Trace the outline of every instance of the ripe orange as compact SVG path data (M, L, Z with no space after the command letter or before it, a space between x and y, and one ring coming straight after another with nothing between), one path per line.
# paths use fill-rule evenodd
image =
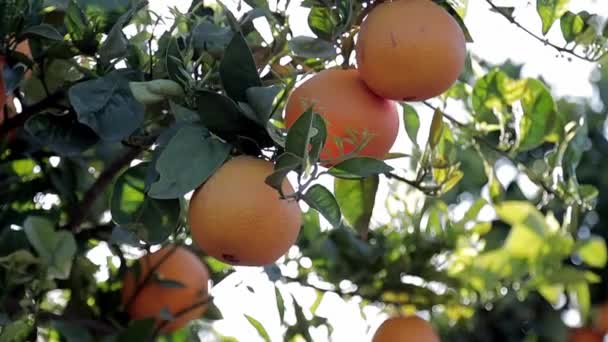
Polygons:
M395 0L384 2L373 9L361 24L356 45L356 58L361 77L372 90L384 98L409 101L420 101L439 95L449 88L457 79L464 67L466 51L466 41L462 30L456 20L444 9L430 0Z
M201 317L207 309L209 272L207 268L196 255L183 246L168 245L153 253L147 254L138 260L139 273L135 273L133 269L129 270L124 276L122 294L122 304L129 306L125 308L133 320L149 318L155 318L158 326L162 326L161 333L170 333L182 327L192 320ZM163 322L162 309L167 309L175 319ZM144 284L132 301L131 299L139 284ZM168 282L164 283L157 281L159 279L176 282L173 287ZM155 275L150 275L151 270L156 266ZM135 274L139 274L136 285ZM149 276L148 280L145 284L144 280Z
M436 333L430 323L419 317L414 315L410 316L406 316L392 317L383 322L376 331L371 342L440 342L440 338Z
M301 225L301 210L297 201L290 199L281 199L278 191L265 183L265 178L273 172L273 163L252 156L242 155L230 159L221 167L200 187L194 193L189 204L188 219L193 240L209 255L226 263L244 266L259 266L272 263L285 254L296 241ZM284 195L293 194L294 190L286 178L282 185Z
M569 330L568 337L568 342L603 342L603 335L598 332L586 327L580 327L578 328L574 328Z
M291 93L286 105L285 114L285 122L287 127L291 127L294 123L310 106L323 117L326 122L328 134L325 146L321 153L321 160L334 160L344 155L352 152L368 139L366 146L358 152L358 156L367 156L382 159L389 151L396 139L399 128L399 121L397 109L395 102L384 99L374 94L359 77L357 70L327 69L316 74L302 83ZM336 139L342 140L343 148L342 152L336 143ZM332 162L327 162L326 165L332 165Z

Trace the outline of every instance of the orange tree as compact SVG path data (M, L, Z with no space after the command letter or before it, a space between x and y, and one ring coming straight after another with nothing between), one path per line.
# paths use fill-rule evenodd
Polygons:
M486 0L489 9L561 56L603 66L594 80L604 111L589 99L555 98L544 81L521 76L519 64L493 65L466 51L476 35L463 25L468 1L428 0L306 0L296 5L306 8L312 36L294 36L286 3L262 0L239 1L239 16L221 3L194 2L163 16L149 9L147 0L5 0L0 6L0 341L196 340L198 331L213 331L206 323L223 318L212 290L237 267L261 267L275 287L283 341L312 340L311 328L325 326L331 336L331 321L298 303L297 296L278 288L290 282L314 289L321 300L327 292L358 300L361 306L375 305L394 318L377 330L376 339L409 338L407 325L393 322L414 322L420 338L477 341L565 340L583 330L595 338L605 333L606 272L605 209L608 184L604 179L606 144L604 125L608 103L607 29L599 13L569 11L568 1L537 1L535 8L505 7ZM105 245L111 255L103 278L88 252ZM533 187L499 180L500 166L510 165ZM566 309L579 312L583 329L570 330L561 318ZM519 11L536 11L540 29L526 27L517 20ZM270 341L269 333L255 317L246 316L263 340ZM370 219L377 208L386 208L388 220L379 226ZM551 28L561 31L565 46L545 38ZM449 104L461 104L466 114L455 117ZM400 131L411 140L408 145L395 144ZM296 272L282 272L287 264L298 265ZM388 187L388 194L379 197L381 186ZM286 319L286 309L294 313L295 320ZM258 23L268 23L264 35Z

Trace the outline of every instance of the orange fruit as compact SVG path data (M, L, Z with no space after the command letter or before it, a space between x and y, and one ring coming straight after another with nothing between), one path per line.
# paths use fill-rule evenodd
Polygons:
M384 321L376 331L372 339L372 342L440 342L440 339L434 330L431 324L417 316L414 315L410 316L406 316L392 317Z
M568 342L603 342L603 335L598 332L586 327L580 327L578 328L574 328L569 330L568 337Z
M378 95L388 99L410 101L420 101L439 95L448 89L457 79L464 68L466 52L466 40L463 32L456 20L440 6L429 0L394 0L385 2L372 9L361 25L355 48L357 65L363 80Z
M281 199L278 191L265 183L266 177L273 173L273 166L271 162L247 155L241 155L231 159L223 165L201 186L194 192L189 204L188 219L193 240L209 255L219 260L233 265L250 266L259 266L272 263L285 254L297 239L301 225L301 209L295 199ZM294 190L288 180L284 179L282 186L284 195L293 194Z
M161 327L161 333L170 333L186 325L189 321L201 317L207 309L209 270L196 255L183 246L167 245L153 253L147 254L138 260L139 272L135 272L133 268L127 271L123 279L122 298L122 303L133 320L152 318L156 319L157 327ZM163 321L162 310L168 310L174 318L170 321ZM132 297L138 286L142 286L140 290ZM156 267L154 275L150 275L151 270ZM163 278L166 282L158 281ZM135 277L138 273L137 283Z
M352 152L366 142L366 144L356 155L382 159L389 151L395 142L399 128L399 118L396 103L377 96L364 83L355 69L327 69L319 72L296 87L290 95L285 108L285 123L288 128L307 110L311 107L326 121L328 135L325 146L321 153L320 158L325 161L325 165L332 165L336 159ZM336 140L342 141L342 151Z

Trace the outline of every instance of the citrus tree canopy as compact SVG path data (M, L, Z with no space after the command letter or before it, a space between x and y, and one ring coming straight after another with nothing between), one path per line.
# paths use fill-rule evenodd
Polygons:
M608 331L608 173L608 29L606 4L591 1L405 0L237 0L233 1L59 0L0 0L0 342L41 341L89 342L152 341L354 341L358 342L453 341L600 341ZM579 70L588 70L583 89L563 92ZM515 40L514 49L497 63L489 51ZM552 64L553 74L536 71Z

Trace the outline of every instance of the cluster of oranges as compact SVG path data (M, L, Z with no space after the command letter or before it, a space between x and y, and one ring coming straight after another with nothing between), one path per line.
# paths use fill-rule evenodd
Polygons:
M466 38L456 20L442 8L430 0L395 0L378 4L369 13L360 26L356 48L357 69L327 69L318 73L298 86L290 95L285 108L285 124L290 128L300 115L311 108L325 119L329 136L320 157L325 166L347 155L367 156L383 159L395 142L399 128L397 101L421 101L441 94L455 82L464 67ZM297 239L302 220L300 207L295 199L281 198L277 191L264 182L273 171L274 163L253 156L241 155L229 159L201 186L195 191L189 203L188 220L193 241L208 255L229 264L245 266L262 266L274 262L287 252ZM151 270L149 263L166 259L154 272L183 284L177 288L165 287L151 282L134 295L137 286L132 273L127 274L123 291L123 301L132 318L155 317L161 321L160 312L164 306L173 315L182 314L168 324L162 325L162 332L171 332L205 311L205 304L184 313L185 308L193 303L204 302L207 291L206 285L209 274L202 262L185 249L166 247L148 256L141 263L140 280ZM416 317L388 319L377 331L374 341L405 341L407 336L423 335L416 341L439 341L427 322ZM286 178L283 182L283 194L288 195L295 191ZM168 251L173 251L167 258Z

